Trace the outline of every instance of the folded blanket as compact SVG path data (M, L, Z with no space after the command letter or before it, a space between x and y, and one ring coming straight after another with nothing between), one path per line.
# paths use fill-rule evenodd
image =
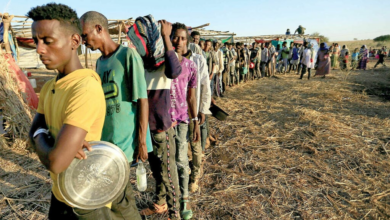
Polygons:
M155 21L152 15L148 15L143 17L138 17L133 25L128 29L127 35L130 39L143 59L144 60L145 68L149 69L153 69L159 67L164 61L164 55L165 51L163 42L161 34L161 24Z

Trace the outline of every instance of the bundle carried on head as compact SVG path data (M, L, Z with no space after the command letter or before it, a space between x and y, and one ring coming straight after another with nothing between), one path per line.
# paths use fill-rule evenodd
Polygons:
M138 17L133 25L129 29L127 35L130 39L143 59L144 60L145 68L149 69L159 67L164 61L164 55L165 51L163 41L161 34L161 24L155 21L154 17L152 15L148 15L143 17Z
M0 148L12 142L14 146L15 145L19 145L25 148L28 138L28 133L31 125L34 112L28 105L26 101L26 95L23 93L21 91L14 73L9 67L8 61L5 59L12 59L12 57L8 57L4 54L0 55L0 118L3 118L4 122L0 120L0 123L4 123L5 127L5 133L0 134Z

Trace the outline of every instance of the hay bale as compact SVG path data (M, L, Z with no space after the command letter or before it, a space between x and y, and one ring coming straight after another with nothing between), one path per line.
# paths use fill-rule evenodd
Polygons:
M5 133L0 134L0 148L7 145L11 145L17 147L26 147L28 140L28 134L32 121L35 111L30 108L27 104L26 100L26 96L20 90L17 82L15 77L15 73L8 68L8 63L6 59L3 55L0 55L0 113L3 117L4 121L4 127Z

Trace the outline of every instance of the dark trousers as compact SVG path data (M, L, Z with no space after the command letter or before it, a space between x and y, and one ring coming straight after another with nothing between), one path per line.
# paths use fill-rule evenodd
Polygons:
M293 64L293 60L291 60L293 59L289 60L290 66L289 67L289 71L288 69L289 73L292 69L293 71L297 69L297 68L296 64Z
M195 142L191 141L193 140L193 135L194 125L195 124L191 123L189 125L189 136L191 149L192 155L192 163L190 163L191 172L190 177L190 183L193 183L197 177L198 179L199 177L200 171L202 164L202 148L201 141Z
M180 219L179 210L180 210L179 195L180 193L178 181L178 175L176 161L175 156L176 158L175 132L173 128L171 128L166 131L155 133L153 131L151 135L153 144L153 152L149 153L149 161L152 172L156 182L156 195L154 201L156 204L161 205L167 203L169 215L171 219Z
M293 66L292 62L292 58L290 58L288 59L289 67L288 72L290 72Z
M215 88L216 86L215 81L216 83L215 77L216 79L216 74L213 74L212 78L211 78L210 82L211 96L214 96L215 94Z
M205 121L201 126L200 124L201 139L201 143L202 151L205 151L205 148L208 136L209 136L209 121L208 123L209 119L209 116L207 115L205 115Z
M302 72L300 78L301 79L304 77L302 76L306 73L306 69L308 72L308 79L310 79L311 72L311 68L307 68L307 66L303 64L302 65Z
M141 217L139 213L136 205L132 187L129 181L123 193L112 202L111 209L104 207L98 209L90 210L85 210L77 208L72 208L56 199L53 193L51 199L51 204L49 210L48 219L53 220L112 220L119 220L121 219L126 220L128 219L141 220Z
M347 69L347 63L345 62L341 62L341 68L343 69Z
M298 69L297 74L299 74L303 65L302 63L302 59L300 59L300 61L298 65Z
M222 75L222 92L225 92L228 85L229 85L229 81L230 73L229 65L225 64L224 69L224 71Z
M384 60L377 60L379 61L375 64L374 68L378 67L377 66L377 65L382 64L384 66L386 66L384 62Z
M266 73L266 70L267 62L263 62L262 60L261 65L261 77L265 77Z

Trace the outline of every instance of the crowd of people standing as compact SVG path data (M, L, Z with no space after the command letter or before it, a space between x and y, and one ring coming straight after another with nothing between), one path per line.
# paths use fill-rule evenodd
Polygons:
M368 49L366 45L362 45L360 49L355 47L351 55L347 46L343 45L341 50L338 43L333 43L329 49L329 53L331 58L331 65L332 69L340 68L342 70L346 70L350 68L352 70L358 69L365 70L367 69L367 63L370 57L374 57L378 59L378 61L374 67L375 68L380 64L386 66L384 62L384 57L388 56L388 51L386 46L384 46L380 49L374 49L370 48Z
M226 42L221 48L221 41L217 40L203 40L199 32L195 31L191 33L191 39L190 48L195 48L199 46L201 48L194 49L195 53L202 55L207 61L210 78L210 86L212 96L220 97L224 97L224 92L230 87L244 83L250 80L261 79L265 77L271 77L277 74L284 74L292 72L300 75L300 80L308 72L308 79L310 79L312 69L317 68L316 64L322 63L317 71L316 75L324 76L330 73L330 68L326 67L327 63L330 65L330 56L325 56L320 59L315 60L317 52L314 49L312 44L308 42L303 42L303 44L296 44L292 43L288 46L286 41L275 47L271 42L259 43L255 42L250 45L239 42L234 43ZM326 44L322 44L321 50L326 51L325 55L329 53L329 49ZM323 59L329 59L324 65Z
M186 25L181 23L172 24L164 20L157 22L150 16L140 17L129 32L143 43L134 43L136 49L124 46L113 41L110 36L107 18L99 12L91 11L85 13L79 18L74 10L63 4L51 3L33 8L27 14L33 20L32 31L37 53L47 69L58 71L57 76L45 84L40 92L39 105L29 133L30 140L42 163L49 171L53 182L51 202L48 219L141 219L141 214L146 216L158 213L167 213L169 219L191 219L193 215L190 199L192 194L199 189L199 182L206 145L214 140L210 130L210 109L215 103L214 98L219 97L223 98L225 91L229 88L251 80L259 79L293 71L302 78L306 74L310 80L311 70L316 69L316 74L325 77L340 58L348 60L349 52L346 46L339 52L337 43L329 48L326 43L321 43L319 51L315 51L311 43L296 44L284 42L276 47L269 42L249 45L238 42L231 43L208 39L204 40L199 32L194 31L190 34ZM92 150L89 142L101 140L115 144L123 151L130 164L148 160L155 183L155 195L147 208L138 211L130 182L114 201L100 208L89 210L75 207L64 198L59 189L57 175L66 170L74 159L87 159L84 149ZM103 55L97 59L96 72L82 67L76 50L82 44L93 50L99 50ZM151 69L140 54L152 48L158 60L164 59ZM355 50L351 57L358 57L356 61L363 70L369 53L364 45L359 52ZM147 37L158 39L145 48ZM160 55L155 48L162 48ZM191 148L191 157L187 155ZM160 32L156 32L158 25Z

